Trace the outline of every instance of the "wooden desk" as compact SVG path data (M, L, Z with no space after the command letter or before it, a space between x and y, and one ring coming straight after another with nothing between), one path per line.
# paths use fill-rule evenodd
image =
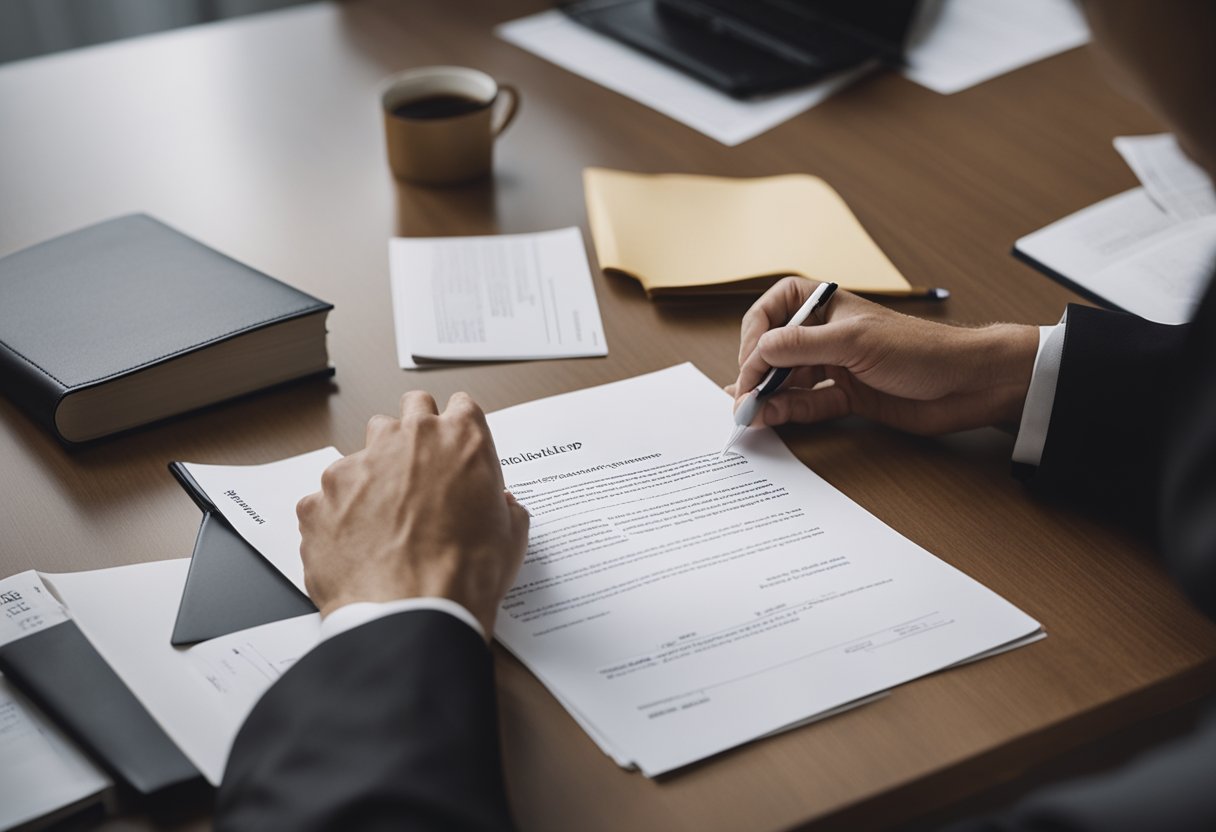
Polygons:
M595 275L611 353L609 358L406 373L396 367L385 244L390 236L514 232L585 223L580 174L584 166L739 175L809 172L823 176L843 194L873 236L913 282L951 288L948 305L901 303L905 311L960 322L1054 322L1073 295L1008 256L1014 238L1135 183L1109 144L1113 135L1157 131L1161 126L1104 86L1085 49L1069 53L946 98L891 75L874 77L753 141L731 149L492 37L491 25L547 6L542 0L390 3L373 0L267 14L0 67L0 254L123 212L147 211L232 255L336 304L329 339L336 378L222 407L71 454L0 399L0 576L26 569L77 570L189 555L199 515L164 469L169 459L255 464L333 443L346 452L359 448L368 416L393 410L402 391L421 385L440 398L467 389L489 410L691 360L720 383L733 380L742 301L652 304L631 281ZM1033 502L1009 476L1010 439L991 430L929 441L850 422L781 433L802 459L878 517L1041 620L1051 637L1029 649L911 683L870 707L740 749L655 783L615 767L520 664L497 651L506 765L514 807L524 829L783 829L814 822L833 826L892 823L966 796L1083 743L1212 691L1216 627L1187 606L1143 546L1086 517ZM424 190L394 185L386 169L376 91L380 77L428 62L475 65L523 89L521 117L500 143L494 184L455 190Z

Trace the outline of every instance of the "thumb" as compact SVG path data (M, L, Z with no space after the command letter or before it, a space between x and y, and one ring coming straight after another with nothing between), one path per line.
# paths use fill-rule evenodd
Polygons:
M507 503L512 538L526 547L527 538L530 527L530 515L527 509L521 504L516 499L509 491L504 491L504 497Z

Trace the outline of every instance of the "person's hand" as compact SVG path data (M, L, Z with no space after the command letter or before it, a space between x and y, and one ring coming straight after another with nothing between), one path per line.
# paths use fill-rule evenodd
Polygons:
M757 424L778 425L790 422L817 422L854 414L912 433L931 435L990 425L1013 427L1019 423L1038 347L1038 327L1007 324L970 328L936 323L898 313L841 290L827 304L824 322L788 328L783 326L819 283L789 276L772 287L747 311L742 323L738 380L726 388L739 401L756 387L771 367L796 368L781 390L769 398L757 417Z
M505 490L500 464L483 412L468 395L456 393L441 416L431 395L414 391L401 397L401 419L375 415L367 425L366 448L334 463L322 474L322 491L304 497L297 506L306 589L324 616L346 603L428 596L452 599L469 609L490 637L498 608L518 572L527 544L529 515Z

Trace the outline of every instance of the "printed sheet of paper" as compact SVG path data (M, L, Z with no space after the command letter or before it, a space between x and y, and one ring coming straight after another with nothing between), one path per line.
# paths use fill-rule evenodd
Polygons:
M1075 3L1070 0L942 0L922 3L919 17L909 35L904 76L938 93L951 94L1050 56L1084 44L1089 40L1088 29Z
M729 397L689 364L489 414L508 487L532 514L531 538L524 565L498 616L497 637L618 751L649 775L658 775L1035 633L1039 624L995 594L891 530L801 464L770 430L751 431L725 461L717 456L732 423Z
M332 446L263 465L241 465L235 466L182 463L189 473L232 527L306 595L299 549L301 543L295 505L303 496L320 490L321 473L342 455Z
M522 360L605 356L607 347L581 232L576 226L547 232L485 236L429 238L395 238L390 241L390 270L399 363L403 369L414 369L434 362Z
M319 615L315 613L240 631L187 648L174 648L169 642L189 565L189 559L178 559L94 571L45 575L47 582L63 600L83 633L170 737L213 786L220 782L230 748L244 719L265 690L319 639Z
M0 676L0 829L8 829L88 799L108 788L112 782L91 762L30 702ZM35 571L27 571L0 581L0 645L67 620L67 614L45 587Z
M732 423L729 397L689 364L621 382L535 402L488 415L508 486L532 514L532 532L525 564L498 617L497 637L528 666L612 758L653 776L856 703L905 682L1038 634L1038 624L995 594L892 531L802 465L769 429L750 432L726 460L716 458ZM235 489L266 524L233 513L234 526L286 574L297 574L286 562L298 556L299 539L285 507L314 489L327 460L318 452L289 460L291 475L224 469L213 481L190 471L218 505L216 494Z
M849 71L804 88L753 101L740 101L606 36L597 33L573 21L556 9L500 25L495 31L499 37L568 70L664 114L728 146L735 146L771 129L819 103L869 71L870 67Z
M1216 214L1216 188L1207 173L1181 150L1173 134L1152 135L1114 138L1114 146L1135 174L1150 197L1166 213L1178 220L1186 220Z
M1160 323L1174 324L1189 321L1216 267L1216 214L1181 222L1162 210L1142 188L1135 188L1090 206L1016 241L1016 249L1053 272L1121 308Z

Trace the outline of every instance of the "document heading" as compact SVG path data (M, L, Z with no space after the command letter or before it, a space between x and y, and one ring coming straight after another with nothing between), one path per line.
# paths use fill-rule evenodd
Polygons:
M564 445L553 445L533 451L529 451L501 458L500 462L503 467L536 460L563 453L580 450L582 446L582 442L575 442Z

